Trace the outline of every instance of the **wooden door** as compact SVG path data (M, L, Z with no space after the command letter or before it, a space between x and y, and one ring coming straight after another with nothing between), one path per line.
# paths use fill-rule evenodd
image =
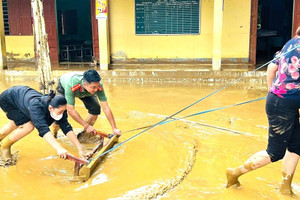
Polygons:
M298 28L299 25L300 27L300 0L294 0L294 16L293 27L293 31L292 35L294 36L295 33L297 28Z
M55 8L55 4L54 0L43 0L44 12L44 17L45 21L46 31L48 35L48 42L49 46L50 56L51 63L57 63L59 62L58 57L58 49L57 34L56 17Z
M20 26L22 34L23 35L31 35L33 34L32 27L31 9L31 1L29 2L26 0L21 0L21 9L19 10L20 18L20 22L21 22Z
M9 29L9 35L32 35L32 31L31 12L31 5L30 1L26 0L9 0L7 1L8 9Z
M8 0L7 5L8 3L8 7L9 23L9 27L10 31L9 34L12 35L21 35L20 30L19 9L19 0Z
M91 19L92 24L92 28L93 50L93 56L97 58L95 59L99 59L99 47L98 30L98 20L97 20L95 15L96 15L95 1L97 0L91 0L91 15L92 21Z

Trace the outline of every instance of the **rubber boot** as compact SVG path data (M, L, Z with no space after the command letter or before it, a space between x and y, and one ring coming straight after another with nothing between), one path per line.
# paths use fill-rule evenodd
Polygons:
M0 133L0 142L7 136L5 135L1 132Z
M8 162L12 161L11 148L11 147L15 142L12 141L8 138L10 137L5 137L7 138L4 138L2 142L0 144L0 153L2 160L2 161L7 162Z

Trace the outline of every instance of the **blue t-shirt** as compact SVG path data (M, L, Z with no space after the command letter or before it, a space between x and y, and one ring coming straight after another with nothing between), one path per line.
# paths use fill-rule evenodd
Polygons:
M287 98L296 100L300 100L300 37L295 37L290 40L286 43L282 49L276 56L273 61L278 67L278 74L273 83L272 87L270 88L270 92L275 94L282 98Z

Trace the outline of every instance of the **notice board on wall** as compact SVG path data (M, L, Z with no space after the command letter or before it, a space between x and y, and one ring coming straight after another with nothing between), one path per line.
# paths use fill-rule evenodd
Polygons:
M200 34L200 0L135 0L135 31L137 35L161 35L184 34Z

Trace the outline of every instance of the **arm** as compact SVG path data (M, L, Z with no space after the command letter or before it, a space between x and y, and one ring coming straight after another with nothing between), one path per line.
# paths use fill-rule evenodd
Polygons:
M89 133L91 132L95 132L94 128L88 124L85 120L83 120L79 113L75 110L75 106L73 105L67 104L67 110L69 115L77 122L83 126L85 130Z
M77 147L79 155L83 158L85 158L86 154L84 149L82 145L81 145L73 131L69 131L66 135L73 144L73 145Z
M75 97L71 90L71 89L70 85L67 85L65 89L65 97L67 101L67 109L68 113L73 119L84 127L84 131L85 130L89 133L94 132L95 134L95 129L91 126L84 120L82 118L79 113L75 110Z
M268 65L267 74L267 79L268 89L270 89L274 80L276 76L276 73L278 69L278 65L275 64L275 63L271 63Z
M79 154L82 158L85 158L86 156L85 150L84 149L80 142L78 141L77 137L74 133L72 129L72 127L68 121L68 118L67 111L65 111L61 120L57 121L57 122L59 125L64 134L66 135L73 144L73 145L77 147Z
M66 150L62 147L61 146L54 137L52 133L50 132L46 133L43 137L57 152L57 154L58 154L60 158L65 159L66 159L68 153L67 150Z
M107 101L102 102L101 100L100 103L100 104L112 128L114 134L121 135L121 131L118 129L117 128L113 114L111 110Z
M67 109L68 113L73 119L84 127L87 125L87 121L86 123L75 109L75 107L76 106L67 104Z

